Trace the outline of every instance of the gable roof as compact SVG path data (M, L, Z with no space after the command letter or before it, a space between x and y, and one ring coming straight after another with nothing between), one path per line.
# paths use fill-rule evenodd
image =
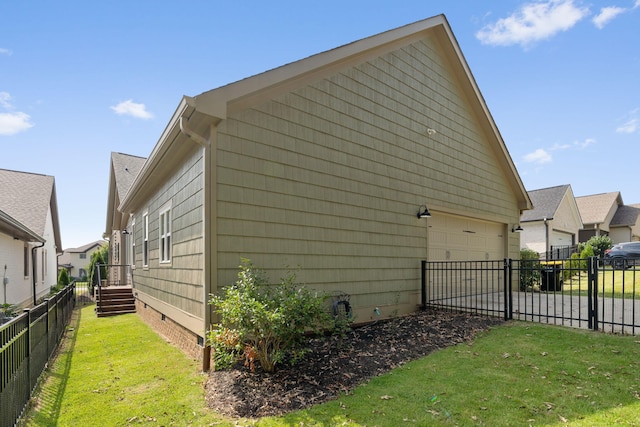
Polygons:
M98 240L84 245L80 247L74 248L65 249L63 253L82 253L87 252L93 249L93 248L102 246L107 241L103 240Z
M112 229L121 229L123 225L122 222L122 215L117 210L121 200L125 197L132 185L136 177L145 163L146 158L126 154L117 152L111 152L111 158L108 203L105 234L109 234Z
M54 244L58 250L62 252L55 186L55 180L53 176L24 172L0 169L0 209L8 215L18 221L25 227L43 239L49 210L51 210L52 220L54 231Z
M617 209L618 207L623 205L622 198L620 192L611 192L585 196L576 197L576 201L584 224L600 224L604 223L614 207Z
M636 207L632 205L623 205L619 206L610 223L610 227L634 226L637 224L640 213L640 208Z
M534 190L527 192L533 205L533 209L524 212L521 217L522 222L538 221L546 219L553 219L564 197L570 189L570 184Z
M136 203L150 195L152 185L146 185L152 181L157 169L170 167L167 162L178 162L181 153L187 149L186 145L177 142L181 133L202 146L208 142L201 136L210 133L210 126L226 119L229 115L335 74L341 71L375 58L426 37L433 37L442 48L469 101L470 106L478 118L480 127L487 135L500 167L505 171L505 176L516 197L520 211L531 209L531 202L505 145L451 29L444 15L438 15L330 50L203 93L194 97L184 96L144 166L136 178L129 192L120 205L122 211L131 212L137 207Z

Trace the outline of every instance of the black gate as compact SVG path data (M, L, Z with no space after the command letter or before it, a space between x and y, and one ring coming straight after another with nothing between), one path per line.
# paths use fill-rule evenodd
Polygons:
M616 269L593 257L586 259L570 259L546 261L530 260L470 261L444 261L432 262L422 261L422 308L436 307L447 310L464 311L482 315L499 316L505 319L516 319L599 330L618 333L635 334L640 332L640 271L635 268Z

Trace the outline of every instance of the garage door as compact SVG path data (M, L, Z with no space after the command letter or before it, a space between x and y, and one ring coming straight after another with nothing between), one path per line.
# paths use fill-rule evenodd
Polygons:
M459 216L440 214L434 214L428 221L428 257L430 261L437 261L448 260L457 261L500 260L504 258L504 241L505 241L503 224L491 222L487 222Z

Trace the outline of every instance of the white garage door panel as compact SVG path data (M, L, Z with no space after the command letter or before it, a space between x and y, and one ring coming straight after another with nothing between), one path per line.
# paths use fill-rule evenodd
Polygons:
M497 260L504 258L504 247L503 224L488 222L450 215L438 214L428 219L428 230L429 260L433 261L450 260L458 261Z
M571 246L573 243L572 235L568 233L553 230L551 238L551 246Z

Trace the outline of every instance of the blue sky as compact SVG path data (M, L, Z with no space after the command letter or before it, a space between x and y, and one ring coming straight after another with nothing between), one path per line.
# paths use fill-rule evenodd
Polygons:
M221 2L194 0L188 2L112 0L108 2L23 0L0 2L0 167L55 176L64 248L76 247L100 238L105 228L110 153L114 151L147 157L183 95L194 95L267 70L366 37L442 13L446 15L527 190L571 183L576 196L620 190L625 204L640 203L640 188L637 177L640 127L640 0L581 1L575 0L515 1L440 0L404 1L235 1Z

